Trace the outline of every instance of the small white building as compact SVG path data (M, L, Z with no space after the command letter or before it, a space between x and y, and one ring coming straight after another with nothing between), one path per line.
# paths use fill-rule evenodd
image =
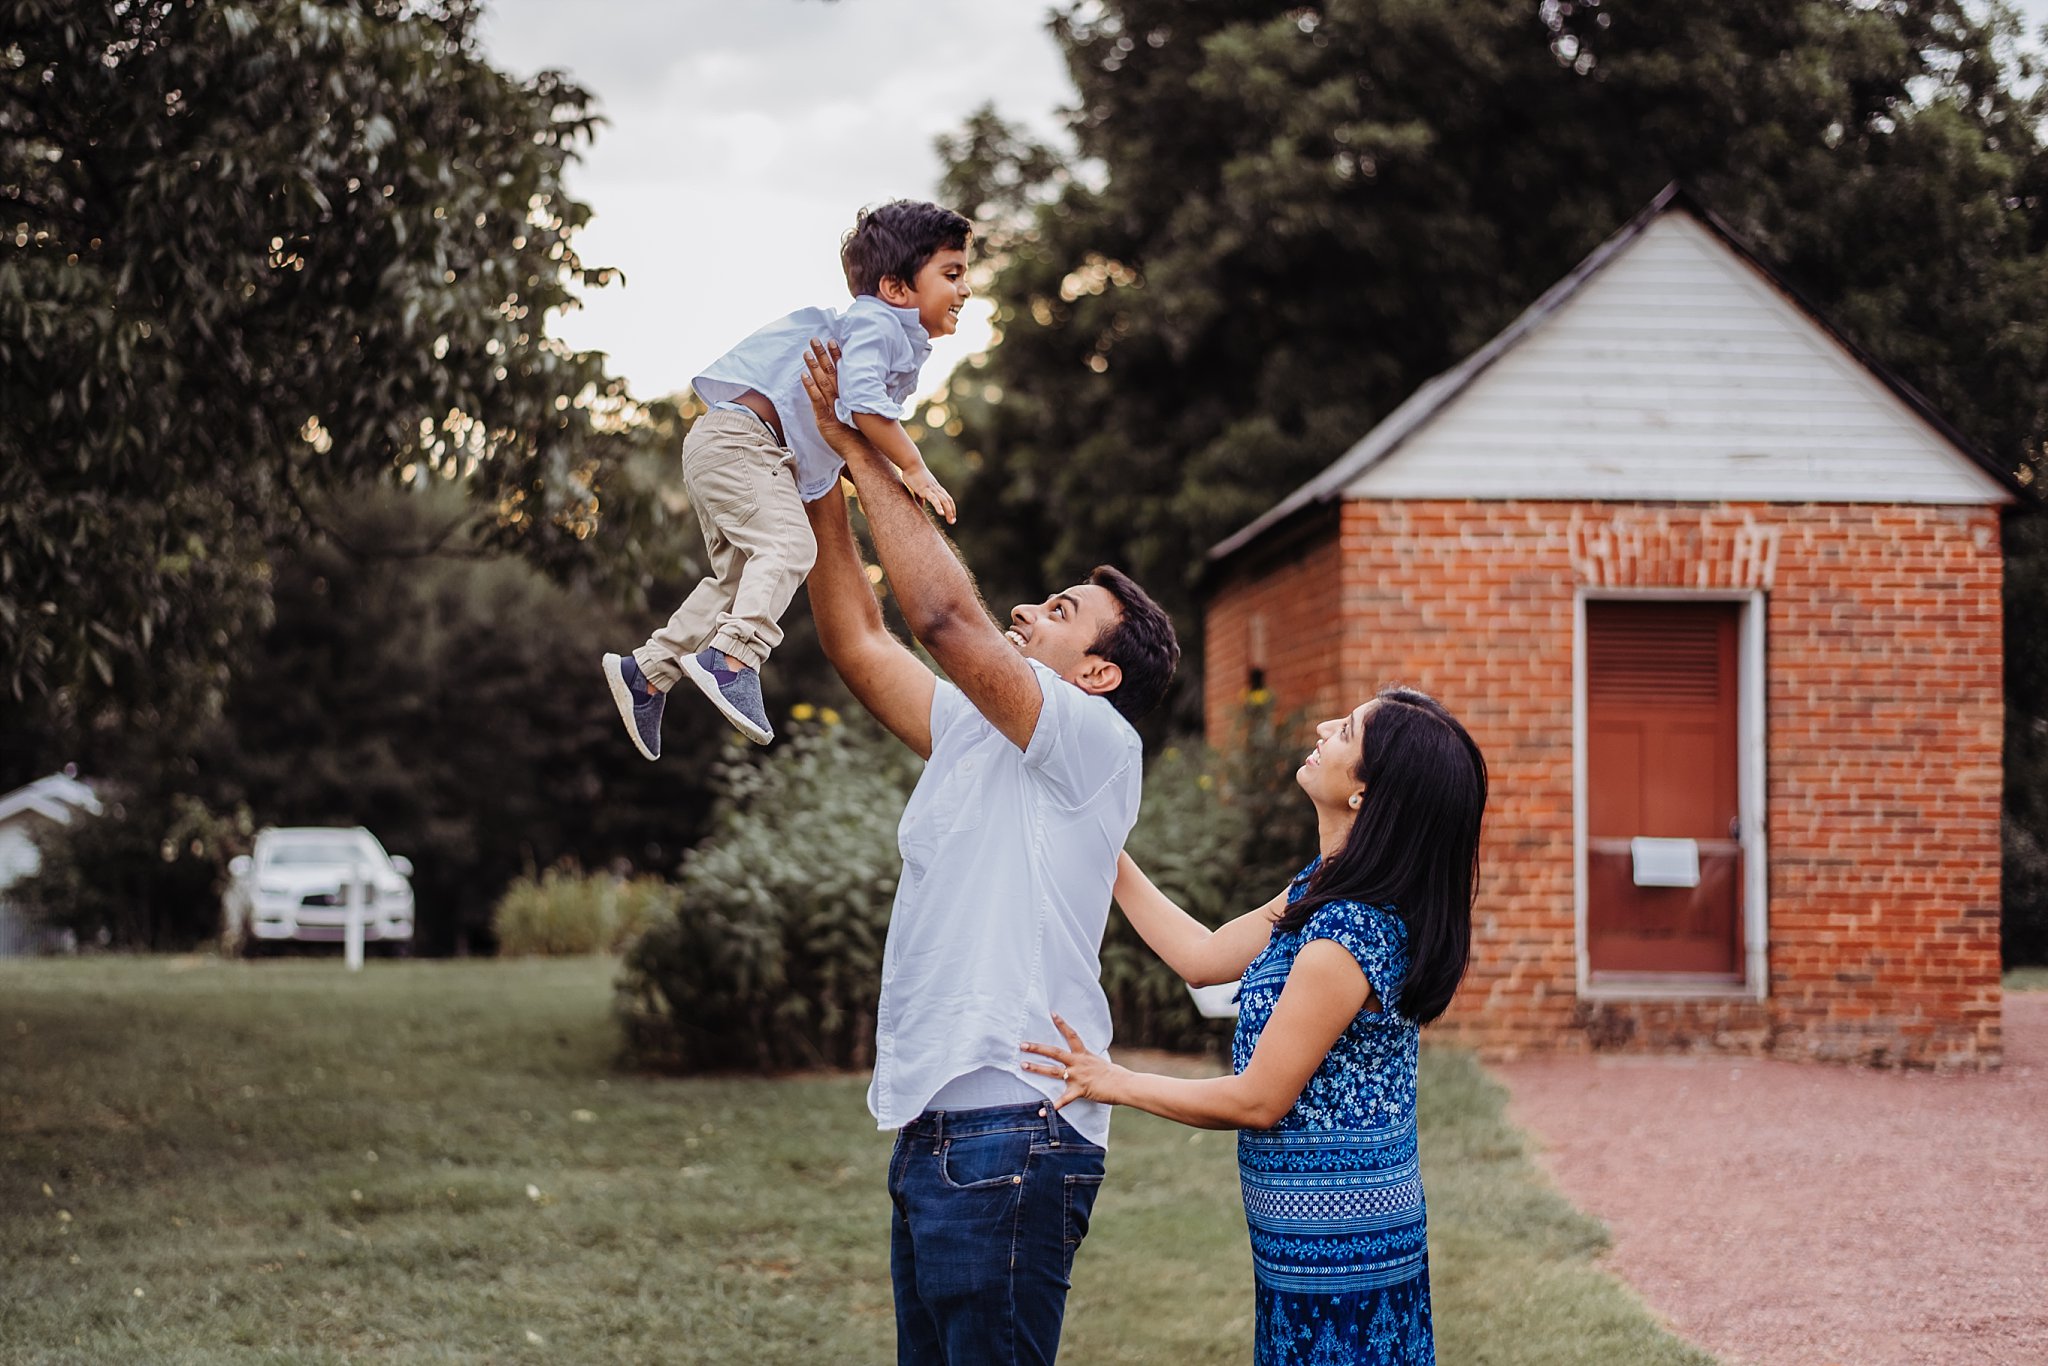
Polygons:
M41 864L36 838L49 827L67 825L79 814L98 815L103 810L91 787L68 768L63 772L49 775L0 796L0 956L16 955L33 950L39 937L11 907L6 892L14 883L36 872Z

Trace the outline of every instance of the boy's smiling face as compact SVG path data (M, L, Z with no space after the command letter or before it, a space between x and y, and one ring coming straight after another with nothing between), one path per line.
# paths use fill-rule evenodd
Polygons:
M886 277L881 281L880 295L885 302L897 307L916 309L926 333L933 338L951 335L957 330L959 311L973 293L967 279L968 258L965 249L947 248L934 253L918 271L915 280L907 286L895 277Z

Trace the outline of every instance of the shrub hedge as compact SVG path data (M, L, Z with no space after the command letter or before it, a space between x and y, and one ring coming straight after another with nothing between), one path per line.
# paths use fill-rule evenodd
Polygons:
M619 952L640 938L647 930L673 916L681 894L659 877L645 876L627 880L605 874L585 875L571 863L546 869L538 879L525 875L510 883L493 910L492 925L500 954L511 956L550 956Z
M224 815L187 796L160 797L117 782L99 787L105 814L79 817L65 825L48 827L38 836L39 870L8 887L7 898L36 926L59 935L67 931L81 944L159 951L186 951L217 939L221 929L221 894L230 857L249 848L254 824L246 808Z
M655 926L628 950L616 1000L630 1053L643 1064L688 1071L863 1065L871 1054L883 943L900 865L894 827L918 771L916 758L865 718L842 725L829 710L815 722L797 721L787 740L751 761L722 765L711 834L685 857L677 913Z
M1314 812L1293 778L1309 744L1309 726L1298 715L1276 716L1265 694L1255 692L1243 707L1233 741L1221 751L1202 744L1168 747L1148 764L1140 819L1127 844L1128 852L1160 889L1202 923L1215 927L1271 899L1316 852ZM1206 1019L1196 1010L1183 982L1157 959L1120 913L1112 913L1102 949L1102 983L1110 999L1117 1041L1126 1045L1181 1049L1227 1049L1233 1022Z
M842 724L797 724L790 739L756 758L724 766L712 834L685 858L676 909L627 949L616 1002L630 1057L643 1065L683 1071L856 1067L870 1063L883 945L900 866L895 827L919 768L914 757L865 718ZM1143 813L1128 847L1157 883L1199 919L1213 925L1267 900L1313 852L1313 815L1292 782L1306 727L1277 723L1269 706L1247 705L1243 741L1224 756L1199 745L1168 748L1147 765ZM1227 1022L1204 1021L1179 981L1113 912L1102 950L1102 976L1121 1044L1190 1049L1228 1040Z

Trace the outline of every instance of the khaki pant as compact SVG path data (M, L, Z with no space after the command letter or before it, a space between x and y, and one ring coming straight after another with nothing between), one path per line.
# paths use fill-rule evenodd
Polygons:
M815 561L816 545L797 487L793 455L777 444L763 422L750 413L713 408L692 425L682 449L682 473L688 497L699 516L711 570L668 621L633 656L648 679L664 691L681 679L680 658L710 646L758 670L784 635L778 622Z

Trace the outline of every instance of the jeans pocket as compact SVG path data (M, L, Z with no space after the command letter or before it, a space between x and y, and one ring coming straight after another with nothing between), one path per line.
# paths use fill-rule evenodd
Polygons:
M1007 1185L1020 1185L1030 1163L1033 1133L1028 1130L969 1135L945 1140L938 1157L938 1171L942 1184L953 1189L983 1189Z
M1093 1207L1104 1178L1102 1173L1088 1174L1070 1174L1065 1177L1064 1204L1063 1244L1069 1253L1076 1249L1087 1234Z

